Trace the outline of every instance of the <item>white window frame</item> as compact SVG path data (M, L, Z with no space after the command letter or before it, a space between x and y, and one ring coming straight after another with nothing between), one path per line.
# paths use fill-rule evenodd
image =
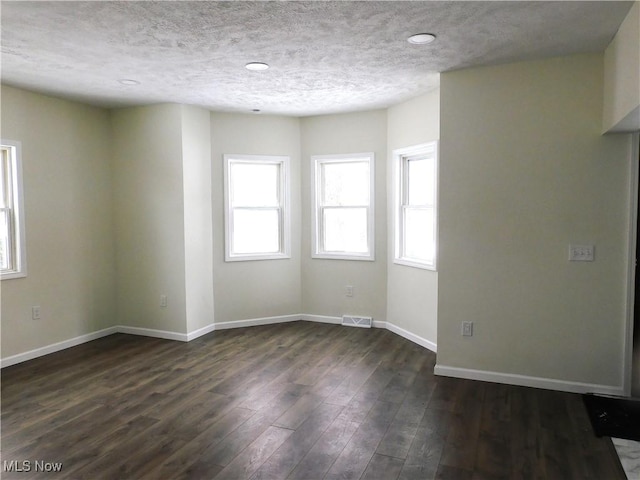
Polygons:
M261 260L274 260L291 258L290 249L291 242L290 209L290 161L288 156L258 155L232 154L224 154L224 195L225 217L225 262ZM279 194L279 204L277 208L279 216L280 251L275 253L240 254L232 252L234 211L231 204L231 163L262 164L275 164L280 166L280 175L278 188ZM238 207L261 209L262 207Z
M5 280L26 277L27 273L25 231L24 208L22 174L22 151L21 142L2 139L0 145L2 156L0 168L4 170L4 176L7 181L4 189L6 198L0 200L0 209L8 215L9 233L9 268L0 270L0 279Z
M393 151L394 179L395 192L394 197L394 228L395 232L394 251L394 263L428 270L437 271L438 243L438 173L439 169L438 142L435 141L399 149ZM434 241L435 251L433 261L431 262L407 256L405 252L405 211L409 208L432 208L434 213ZM407 163L412 158L433 156L434 162L434 200L433 205L416 206L412 207L408 205L408 172Z
M374 207L375 203L375 157L373 151L364 153L329 155L312 155L311 160L312 166L311 171L312 177L311 181L312 207L312 258L325 259L375 261L375 227L374 223L375 215ZM357 205L367 208L367 242L368 252L364 253L356 252L329 252L324 250L322 215L323 206L321 202L322 198L322 177L321 170L323 164L334 163L361 162L364 158L369 164L369 205Z

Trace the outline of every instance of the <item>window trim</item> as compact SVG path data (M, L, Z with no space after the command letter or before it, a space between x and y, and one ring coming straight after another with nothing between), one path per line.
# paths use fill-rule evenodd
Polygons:
M291 235L290 204L290 160L289 156L265 155L224 154L224 202L225 258L226 262L287 259L291 258ZM233 212L231 206L231 171L230 164L235 163L259 164L263 163L280 165L279 190L280 194L279 217L280 252L272 253L244 254L235 254L231 251L233 231Z
M14 260L14 267L10 270L0 272L0 280L6 280L27 277L26 245L25 232L24 200L23 187L22 160L22 146L21 142L7 139L0 139L0 147L3 150L10 150L9 158L11 173L10 177L11 183L11 197L13 214L11 215L13 231L10 236L13 240Z
M311 155L311 161L312 165L311 172L312 245L311 258L322 259L368 261L375 261L375 152L365 152L363 153L320 155ZM353 162L367 158L369 165L369 205L367 209L367 225L368 253L347 252L343 254L335 252L326 252L321 250L322 243L320 239L323 231L321 224L321 209L320 200L322 191L320 170L322 165L326 163L342 163Z
M437 272L439 208L438 201L439 179L439 169L438 140L398 149L392 151L394 176L393 180L394 190L394 264L418 268ZM408 159L420 155L434 157L434 201L433 205L434 215L434 230L435 252L433 262L421 261L404 255L404 239L405 235L403 210L405 206L404 199L408 181L406 174L406 166Z

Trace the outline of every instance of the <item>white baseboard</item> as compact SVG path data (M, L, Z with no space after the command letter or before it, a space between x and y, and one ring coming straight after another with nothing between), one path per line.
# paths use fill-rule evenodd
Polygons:
M206 334L219 330L274 324L301 320L319 323L342 324L342 317L303 314L287 315L214 323L189 333L182 333L162 330L120 325L77 337L72 339L43 347L9 357L0 360L0 368L16 364L85 343L112 334L119 333L152 337L184 342L188 342ZM381 321L373 321L373 327L387 329L417 344L434 352L438 351L435 344L389 322Z
M116 328L118 333L137 335L172 340L186 342L188 341L188 335L189 334L162 330L118 325Z
M615 386L592 384L545 378L506 373L477 370L448 366L436 364L434 371L436 375L490 382L513 385L546 389L575 393L592 393L619 396L624 396L623 386Z
M189 333L182 333L160 330L126 326L114 326L43 347L0 359L0 369L20 363L117 333L131 334L187 342L211 332L218 330L273 324L301 320L322 323L341 324L342 319L338 317L303 314L269 317L214 323ZM592 393L619 396L624 396L623 386L613 386L583 383L497 372L469 369L436 364L434 371L436 375L530 387L564 391L574 393ZM383 321L374 321L372 325L376 328L384 328L408 340L432 351L437 352L437 344L416 335L392 323Z
M110 327L101 330L49 345L11 356L0 359L0 368L3 368L30 360L52 353L69 348L119 332L117 327Z
M374 322L374 327L378 327L377 323L384 324L379 326L379 328L385 328L390 331L435 353L437 353L437 344L430 341L412 333L396 325L389 322Z
M291 315L268 317L233 321L221 322L213 324L214 326L214 330L222 330L236 328L241 328L255 326L297 321L302 319L302 315L298 314Z
M216 329L216 325L217 324L213 323L194 331L188 333L187 335L187 339L186 341L188 342L202 336L212 332Z
M304 321L309 321L319 323L338 324L342 324L342 317L325 316L319 315L301 314L300 319Z

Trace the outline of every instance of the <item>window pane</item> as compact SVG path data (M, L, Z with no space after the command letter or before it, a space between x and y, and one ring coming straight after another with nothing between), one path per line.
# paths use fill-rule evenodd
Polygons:
M234 209L233 214L233 237L232 254L245 254L278 253L280 248L279 211L275 209L273 210L258 210Z
M331 163L322 163L323 199L323 204L333 206L368 205L369 201L369 162L359 162Z
M279 206L279 193L278 189L279 181L279 165L273 164L231 163L231 182L232 206Z
M324 248L326 252L339 252L368 253L367 230L367 208L323 208L324 232Z
M408 187L408 203L411 205L433 205L435 200L435 158L421 158L416 160L410 159L407 161Z
M433 209L422 209L404 208L405 230L405 257L429 262L433 262L435 258L435 242L434 219L434 213Z
M0 168L0 208L8 205L8 195L9 191L8 186L9 174L10 176L9 167L9 151L6 147L1 149Z
M10 250L9 233L9 211L4 209L0 211L0 269L7 270L11 268Z

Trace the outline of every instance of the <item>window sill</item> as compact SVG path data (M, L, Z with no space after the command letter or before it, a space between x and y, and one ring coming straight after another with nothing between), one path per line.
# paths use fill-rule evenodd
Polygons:
M286 254L258 254L254 255L247 255L225 256L225 262L239 262L250 261L273 260L283 260L290 259L292 255Z
M341 254L317 253L316 254L312 254L312 258L315 259L343 260L366 261L375 261L375 257L371 255L344 254L344 255Z
M429 264L411 260L405 259L400 259L396 258L393 263L399 265L411 267L430 271L437 272L436 264Z
M3 280L8 280L22 278L26 278L28 274L24 271L19 271L17 272L13 272L1 273L0 276L0 280L5 281Z

